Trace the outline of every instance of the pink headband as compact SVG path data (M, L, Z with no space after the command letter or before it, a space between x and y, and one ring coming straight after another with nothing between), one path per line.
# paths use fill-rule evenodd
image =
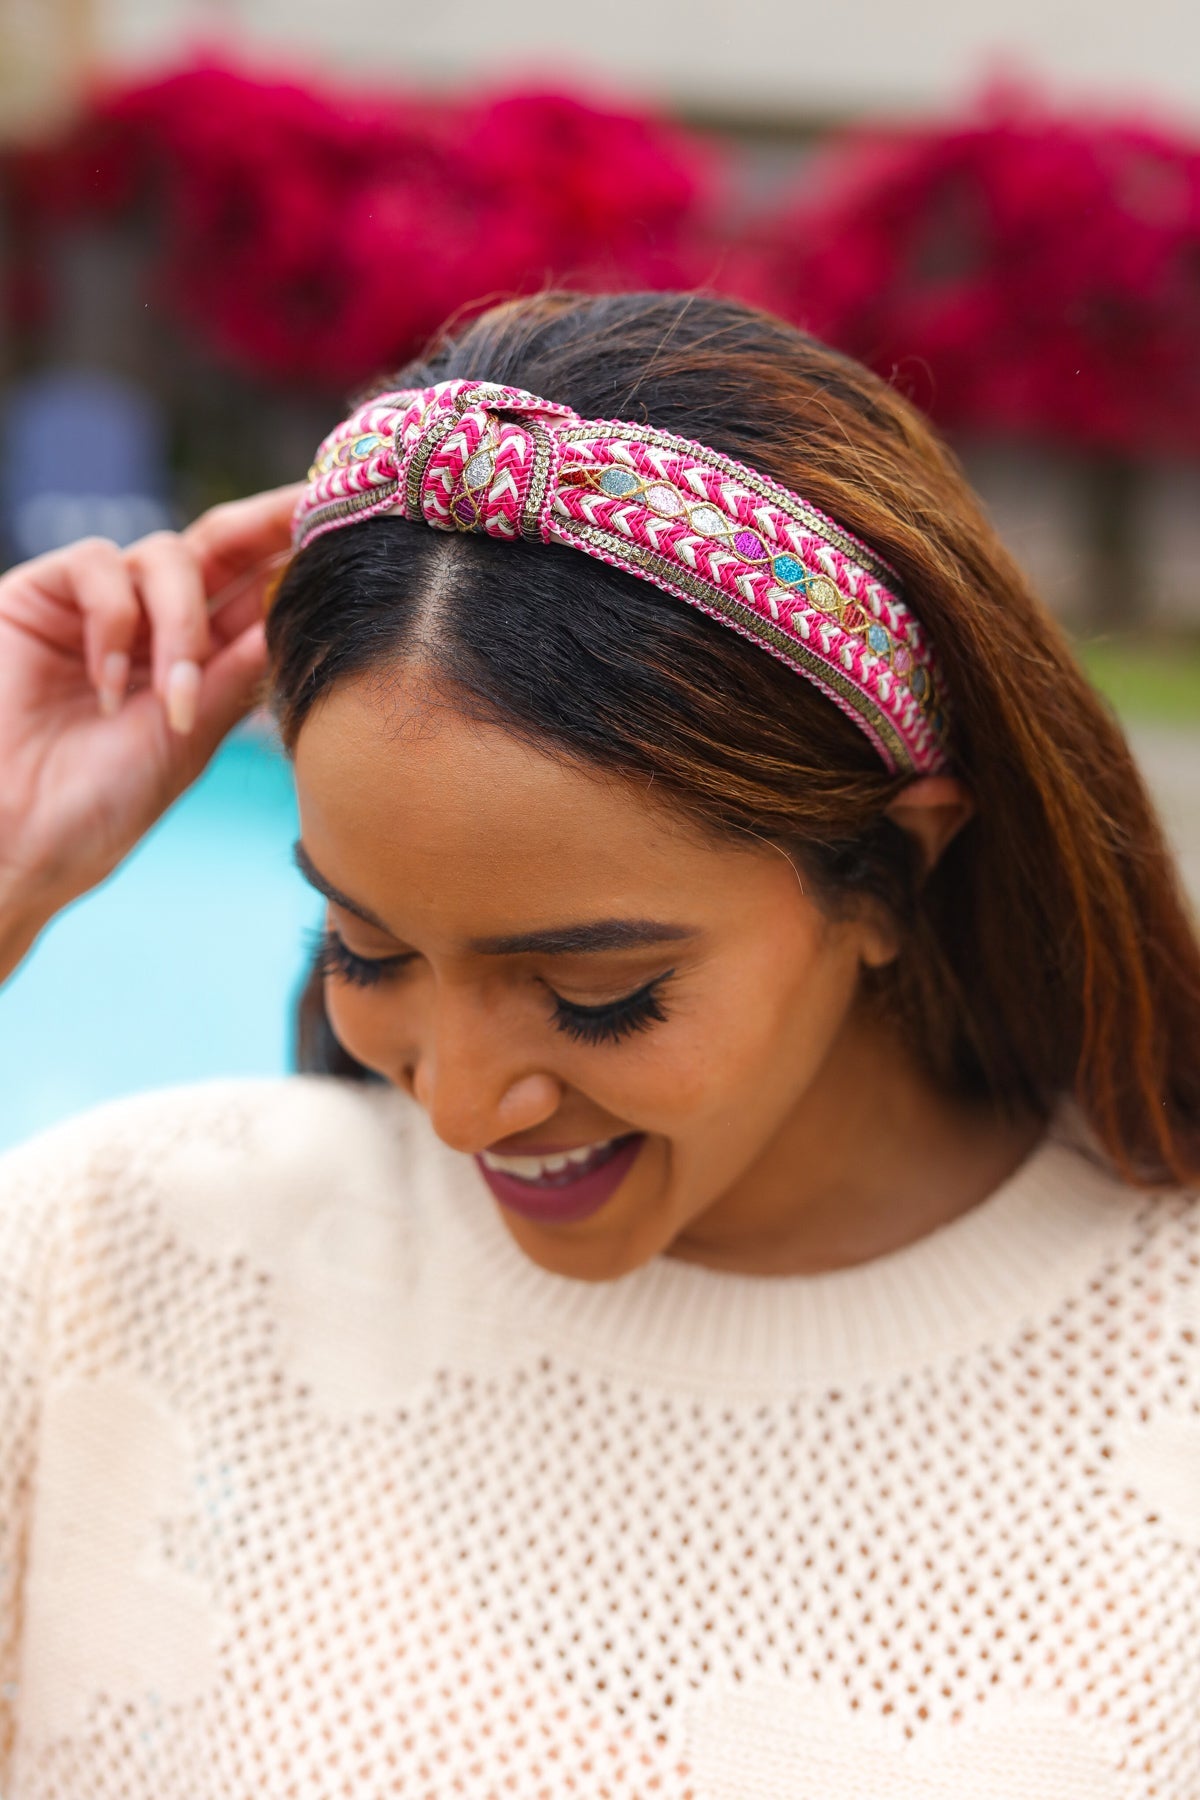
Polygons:
M862 544L814 507L763 476L698 444L635 423L586 421L571 410L517 389L461 379L377 396L336 427L323 441L294 516L293 539L297 551L317 536L368 517L392 512L437 528L566 544L648 581L753 639L818 687L860 727L892 772L935 772L948 764L935 658L924 632L899 595L895 575Z

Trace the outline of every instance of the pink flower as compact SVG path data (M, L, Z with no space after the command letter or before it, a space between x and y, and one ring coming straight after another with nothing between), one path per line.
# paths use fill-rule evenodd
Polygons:
M943 423L975 432L1031 434L1123 454L1194 453L1200 446L1200 144L1133 122L1050 113L1030 102L1006 95L989 103L975 122L844 141L829 152L794 200L758 227L754 269L759 288L784 312L885 372L924 368L930 406Z

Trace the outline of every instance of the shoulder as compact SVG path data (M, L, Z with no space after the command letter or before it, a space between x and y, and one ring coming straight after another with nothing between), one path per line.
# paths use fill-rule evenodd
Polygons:
M0 1226L45 1234L57 1221L102 1209L153 1206L173 1216L208 1213L207 1239L222 1235L220 1221L229 1208L247 1224L255 1211L289 1209L293 1219L305 1212L305 1201L322 1204L331 1194L360 1195L384 1185L392 1194L404 1188L424 1125L418 1108L390 1089L308 1076L271 1080L222 1080L147 1093L111 1102L55 1126L0 1157Z
M1104 1406L1104 1430L1130 1456L1139 1445L1146 1454L1169 1443L1185 1442L1194 1502L1200 1505L1200 1196L1188 1189L1148 1189L1133 1186L1086 1148L1063 1160L1064 1176L1106 1216L1107 1225L1076 1268L1076 1278L1039 1336L1063 1370L1085 1377L1088 1393ZM1192 1523L1200 1531L1199 1510Z
M42 1322L42 1338L77 1378L127 1380L129 1369L171 1409L182 1369L196 1394L212 1395L265 1370L303 1385L312 1400L341 1418L395 1400L426 1367L434 1334L422 1310L424 1293L442 1294L424 1275L439 1259L431 1224L441 1216L454 1173L419 1107L395 1090L318 1076L276 1081L228 1081L145 1095L104 1107L48 1132L0 1162L0 1239L10 1216L25 1272L9 1302L0 1265L0 1366L6 1316Z
M1061 1108L1038 1163L1043 1179L1037 1198L1051 1203L1058 1193L1063 1196L1062 1224L1084 1253L1078 1268L1090 1270L1089 1291L1105 1293L1110 1310L1119 1307L1118 1292L1132 1303L1155 1306L1200 1288L1200 1193L1190 1188L1135 1186L1118 1171L1074 1106Z
M1100 1198L1111 1218L1124 1221L1108 1271L1109 1281L1153 1303L1183 1291L1195 1291L1200 1285L1200 1193L1187 1187L1136 1187L1118 1172L1091 1136L1079 1127L1063 1132L1059 1141L1060 1167L1079 1192Z
M56 1170L103 1172L104 1167L170 1160L172 1156L201 1144L241 1147L248 1154L286 1153L302 1138L307 1148L327 1145L330 1135L394 1133L405 1117L418 1111L392 1090L323 1076L299 1076L274 1079L221 1079L140 1093L103 1104L46 1129L0 1156L0 1178L11 1183Z
M1084 1199L1095 1217L1106 1219L1107 1229L1099 1234L1096 1250L1104 1250L1092 1264L1088 1290L1094 1296L1101 1296L1110 1313L1130 1311L1145 1319L1189 1315L1200 1292L1200 1194L1189 1188L1145 1188L1132 1185L1112 1165L1088 1134L1077 1128L1062 1134L1055 1152L1060 1181Z
M1165 1321L1174 1321L1200 1360L1200 1195L1188 1189L1131 1195L1133 1210L1128 1251L1118 1277L1137 1313L1151 1317L1160 1312Z
M1075 1399L1081 1418L1095 1411L1093 1442L1099 1445L1105 1489L1114 1490L1113 1509L1126 1517L1131 1533L1200 1551L1200 1197L1189 1191L1146 1192L1123 1188L1130 1215L1126 1234L1074 1304L1064 1309L1048 1345L1066 1379L1075 1373L1082 1386Z

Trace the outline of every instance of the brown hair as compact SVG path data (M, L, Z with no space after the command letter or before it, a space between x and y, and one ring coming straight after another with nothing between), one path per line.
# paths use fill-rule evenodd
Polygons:
M417 656L451 680L465 703L543 746L656 785L712 831L765 838L791 853L832 908L870 896L888 906L903 932L899 959L868 979L873 1002L889 1012L945 1089L1047 1114L1063 1094L1073 1094L1116 1167L1135 1183L1190 1182L1200 1174L1200 952L1162 831L1118 724L1081 674L1064 637L1002 547L956 464L908 402L859 365L770 317L726 301L674 295L546 296L493 308L385 384L403 388L461 375L524 387L594 417L637 419L700 441L765 471L858 534L892 565L938 650L950 703L954 766L975 795L976 815L924 880L910 839L883 812L905 781L889 774L858 730L812 686L741 637L643 582L569 550L438 533L394 517L321 537L294 560L269 623L277 709L289 745L314 701L334 680L374 665Z

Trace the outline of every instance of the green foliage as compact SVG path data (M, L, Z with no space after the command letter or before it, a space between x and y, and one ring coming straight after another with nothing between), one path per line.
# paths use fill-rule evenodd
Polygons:
M1108 636L1076 642L1076 650L1091 680L1112 704L1120 716L1131 723L1200 727L1200 635L1127 638Z

